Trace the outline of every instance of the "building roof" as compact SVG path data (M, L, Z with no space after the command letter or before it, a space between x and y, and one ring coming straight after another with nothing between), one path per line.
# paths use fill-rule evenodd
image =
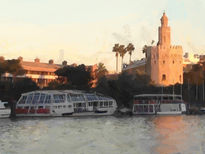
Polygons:
M37 72L41 71L50 72L54 72L62 66L58 64L56 64L42 63L38 62L34 62L22 61L21 63L23 68L26 70L33 71L39 71Z
M124 68L123 67L123 71L127 70L138 67L142 66L146 64L146 61L143 57L143 59L135 61Z

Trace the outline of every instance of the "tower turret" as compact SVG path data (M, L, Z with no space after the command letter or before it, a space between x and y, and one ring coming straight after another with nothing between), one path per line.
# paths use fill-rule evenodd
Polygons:
M171 42L170 33L170 27L168 25L168 19L164 11L163 15L160 20L161 20L161 28L160 26L158 30L159 32L158 36L159 38L158 46L159 45L167 47L170 47Z

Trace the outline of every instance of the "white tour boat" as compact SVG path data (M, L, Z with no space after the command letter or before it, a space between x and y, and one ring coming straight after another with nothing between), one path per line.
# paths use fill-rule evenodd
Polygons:
M140 95L135 95L134 97L133 108L132 113L135 114L174 114L181 114L186 112L186 106L183 100L181 95L163 94L142 94Z
M16 116L75 116L96 115L112 115L115 111L117 107L116 101L114 99L98 94L92 93L88 93L76 90L41 90L39 91L35 91L24 93L21 96L16 105L16 109L15 110Z
M10 117L11 110L8 106L8 102L2 102L0 99L0 118L5 118Z

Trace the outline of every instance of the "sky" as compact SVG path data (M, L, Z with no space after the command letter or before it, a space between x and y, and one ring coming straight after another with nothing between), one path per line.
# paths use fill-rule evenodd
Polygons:
M142 48L145 44L150 45L152 40L158 41L158 26L160 26L160 18L165 10L168 17L171 28L171 33L172 45L182 45L184 52L205 54L205 22L204 18L205 10L205 1L203 0L116 0L5 0L0 0L0 56L4 56L7 59L17 58L21 55L25 61L32 61L36 58L40 58L41 62L48 62L49 59L53 59L55 63L61 63L64 59L70 64L74 63L81 64L92 65L100 62L104 63L108 70L112 71L115 70L115 55L112 51L112 47L117 43L124 44L133 43L135 47L132 60L140 59L144 57L142 53ZM128 62L130 56L126 54L124 62Z

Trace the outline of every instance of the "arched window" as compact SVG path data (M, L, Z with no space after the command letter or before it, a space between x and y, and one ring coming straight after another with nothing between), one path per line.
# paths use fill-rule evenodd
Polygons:
M173 65L175 63L173 59Z
M166 75L164 73L162 76L162 81L166 80Z

